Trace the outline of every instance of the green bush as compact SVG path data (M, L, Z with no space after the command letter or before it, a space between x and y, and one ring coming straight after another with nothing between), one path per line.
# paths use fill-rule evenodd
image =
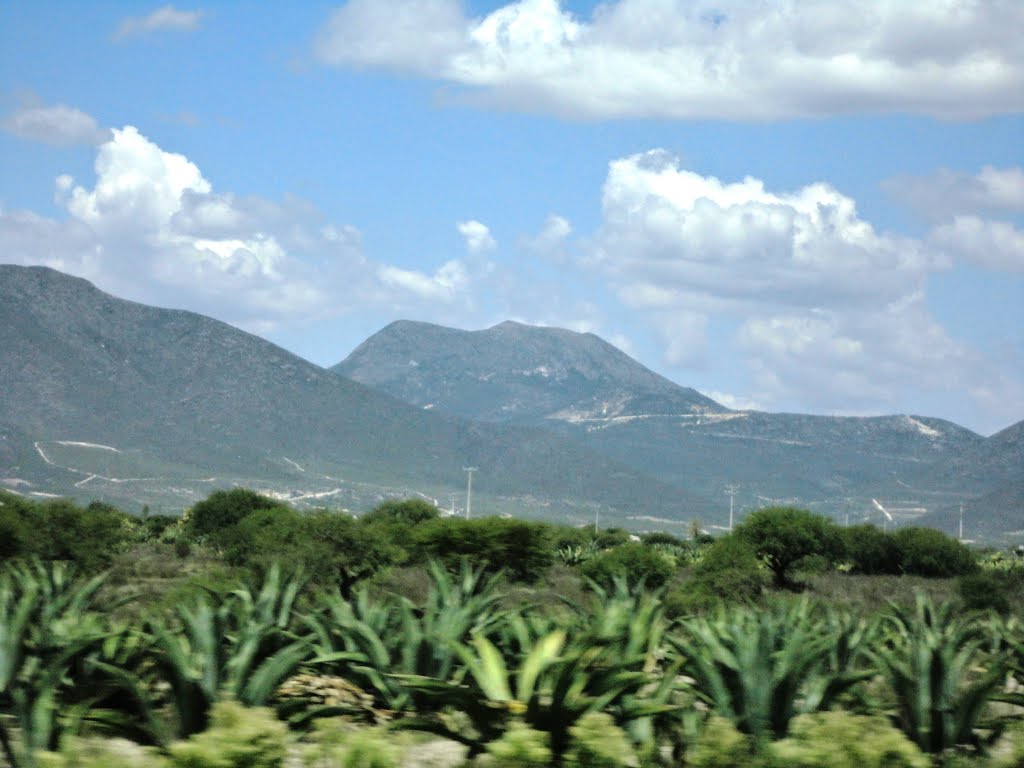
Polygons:
M439 511L436 506L420 498L411 498L402 500L389 500L379 504L361 518L364 523L376 523L383 522L388 523L397 522L409 525L416 525L439 517Z
M261 510L278 509L288 509L286 504L244 488L235 488L230 490L219 490L214 492L206 499L198 503L186 512L187 524L190 533L194 536L206 536L218 542L222 535L251 513Z
M658 589L667 583L674 573L672 562L665 555L653 548L639 543L630 542L611 549L587 560L581 567L581 573L607 589L612 588L616 578L625 578L631 587L643 582L649 589Z
M638 764L633 747L624 731L616 725L615 721L609 714L602 712L592 712L583 716L570 730L570 747L564 759L564 765L568 768L627 768Z
M894 537L871 524L864 524L842 528L842 536L846 551L845 557L853 573L869 575L889 574L894 575L901 573L900 552Z
M353 729L351 724L339 719L327 719L316 722L313 738L315 744L308 748L304 755L304 764L309 768L400 768L402 750L394 744L395 734L390 734L381 728L367 728Z
M762 765L755 753L752 738L741 733L729 719L712 715L705 724L696 742L687 750L685 765L689 768L755 768Z
M1009 613L1010 609L1009 589L1005 579L999 574L984 571L962 576L957 579L957 590L965 609L977 611L992 610L1004 615Z
M975 572L979 568L976 556L967 546L939 531L927 528L912 527L898 530L893 536L898 549L901 568L903 573L928 577L953 577Z
M223 701L213 705L210 728L184 741L174 743L169 748L172 764L176 768L279 768L283 766L287 751L288 730L285 724L277 720L272 711L264 708L247 708L233 701Z
M693 569L691 576L682 589L673 591L666 598L666 612L671 618L703 609L719 602L752 602L760 596L767 583L767 573L757 556L745 540L733 535L728 535L719 539L706 550L702 558Z
M36 758L38 768L168 768L167 760L159 755L153 750L123 739L69 739L63 746L60 753L47 752L37 753Z
M929 768L931 762L904 734L881 718L858 715L842 711L832 711L799 716L792 721L789 738L770 744L768 764L774 768Z
M441 561L449 568L457 568L464 557L477 564L486 564L489 571L503 570L511 580L533 582L554 562L551 530L547 524L514 519L488 517L470 520L455 518L440 518L419 524L413 529L412 538L416 556L422 560L433 558Z
M486 752L492 758L495 768L548 768L552 765L553 757L548 734L530 728L522 721L513 721L501 738L486 745Z

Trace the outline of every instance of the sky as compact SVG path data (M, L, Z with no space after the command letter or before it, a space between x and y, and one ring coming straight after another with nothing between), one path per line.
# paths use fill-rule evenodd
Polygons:
M158 3L10 0L0 3L0 263L49 266L80 276L121 298L205 313L266 338L319 365L332 366L387 323L405 318L476 330L508 319L596 333L656 371L732 407L840 415L904 413L945 418L986 435L1024 419L1024 4L1017 0L610 0L606 2L407 0Z

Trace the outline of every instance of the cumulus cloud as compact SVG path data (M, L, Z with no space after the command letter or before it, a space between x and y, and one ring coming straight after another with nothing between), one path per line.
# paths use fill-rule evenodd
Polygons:
M95 119L81 110L64 105L58 104L53 106L33 105L23 106L5 118L0 123L4 130L22 138L57 145L96 144L109 138L109 131L100 128Z
M566 219L555 214L550 214L545 220L540 231L535 235L523 238L523 244L530 250L541 255L551 257L560 255L562 249L565 242L573 232L572 224Z
M278 323L299 321L372 306L410 306L425 300L450 300L469 280L458 262L448 262L431 277L373 263L363 254L357 229L327 224L310 204L291 198L278 202L217 192L195 164L185 156L162 149L131 126L116 130L97 152L94 186L80 184L67 174L55 180L55 199L68 215L64 220L49 219L28 211L0 211L0 238L5 244L5 259L24 264L44 264L91 279L116 294L148 302L192 308L262 332ZM348 297L340 309L332 290Z
M205 14L203 10L181 11L169 4L161 7L142 17L131 17L123 19L112 37L116 40L140 36L157 31L177 31L188 32L196 30Z
M885 180L882 187L894 197L908 205L926 218L932 220L944 220L959 214L991 214L1024 213L1024 167L998 168L986 165L976 175L942 169L933 174L925 176L903 176Z
M603 224L587 262L612 277L623 300L633 307L655 309L689 304L691 309L705 310L754 303L787 306L856 305L867 299L894 298L919 287L927 271L945 265L945 261L908 239L878 233L858 215L855 202L825 183L812 184L790 193L769 192L762 181L750 177L730 183L682 169L676 159L663 151L652 151L611 162L602 197Z
M711 322L735 329L726 342L745 358L752 381L748 397L765 407L796 407L824 411L887 411L907 392L930 388L982 392L985 382L1000 379L1002 367L951 336L929 312L926 299L927 277L966 255L990 267L997 254L1020 254L1019 231L975 219L958 219L941 243L937 233L922 241L878 231L858 213L855 201L827 184L817 182L792 191L771 190L760 179L723 180L689 171L664 151L652 151L611 162L602 195L602 223L578 260L579 266L603 276L624 305L641 312L660 339L664 364L677 369L700 367L708 355L707 329ZM1000 268L1014 268L1020 257L1004 255Z
M419 271L405 269L383 264L378 270L379 277L386 285L408 291L424 299L435 301L450 301L468 284L468 275L463 263L453 260L445 263L432 276Z
M950 255L962 258L986 269L1024 273L1024 232L1008 221L988 220L975 216L956 216L952 222L936 227L929 236L930 242Z
M457 222L457 229L464 239L468 251L472 254L479 254L494 250L498 244L491 234L489 228L481 222L474 220Z
M373 67L408 72L468 87L485 100L507 106L594 119L641 117L758 120L859 113L912 112L959 120L1020 111L1024 104L1024 59L1017 31L1024 26L1024 6L1014 0L947 0L941 3L908 3L903 0L803 2L797 0L673 3L662 0L616 0L598 5L588 19L575 16L556 0L525 0L509 3L480 18L466 18L458 0L351 0L336 10L315 40L314 54L326 64L350 67Z

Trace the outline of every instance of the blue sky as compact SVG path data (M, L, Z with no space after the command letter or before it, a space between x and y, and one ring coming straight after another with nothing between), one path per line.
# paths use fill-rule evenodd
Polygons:
M369 334L399 317L479 329L508 318L595 332L668 377L736 407L837 414L913 413L947 418L986 434L1024 418L1024 55L1019 44L1024 6L1015 0L947 0L943 3L617 0L606 3L351 0L345 4L228 2L189 4L13 2L0 7L0 262L49 265L87 278L119 297L203 312L269 338L321 365L337 363Z

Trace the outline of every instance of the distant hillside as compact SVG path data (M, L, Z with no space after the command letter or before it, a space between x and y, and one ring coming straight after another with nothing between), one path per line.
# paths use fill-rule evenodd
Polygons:
M770 503L798 503L838 517L849 511L855 520L872 512L871 498L878 498L905 520L993 489L1021 466L1012 435L984 438L951 422L931 417L900 415L865 418L816 416L729 410L691 389L667 381L593 335L506 322L484 331L466 332L422 323L398 322L375 334L332 370L424 408L449 411L473 419L545 426L589 448L703 497L722 500L727 485L738 484L737 502L748 509Z
M428 412L326 371L258 337L197 314L151 307L110 297L87 282L49 269L0 266L0 447L0 484L20 492L94 495L121 502L173 504L203 496L218 485L242 482L313 500L357 506L383 493L420 491L437 496L462 487L464 465L479 466L476 483L483 499L504 500L510 508L527 503L553 514L604 504L625 514L642 511L665 515L680 511L680 491L549 433L510 426L475 424L447 415Z
M330 370L424 408L433 408L473 419L536 424L547 418L585 418L593 414L624 417L655 412L662 414L722 413L728 410L694 390L678 386L646 368L597 336L553 328L539 328L508 321L482 331L463 331L420 322L396 321L371 337Z

